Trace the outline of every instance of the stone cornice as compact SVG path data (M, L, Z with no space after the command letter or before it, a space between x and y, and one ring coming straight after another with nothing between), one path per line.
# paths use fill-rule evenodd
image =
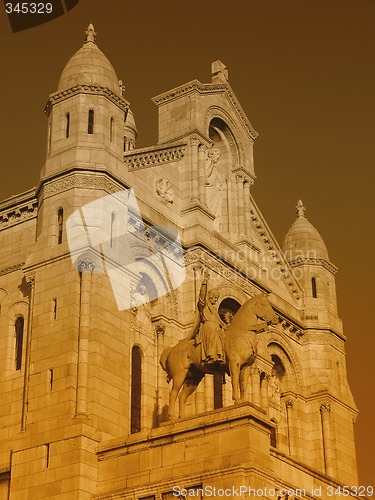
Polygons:
M15 264L6 268L2 269L0 269L0 276L2 276L22 269L24 265L24 262L20 262L22 263Z
M272 291L266 287L254 278L244 275L239 268L231 263L227 260L211 254L210 250L197 246L186 248L185 255L185 259L186 265L193 265L197 263L202 263L206 267L210 269L232 284L236 284L241 290L250 296L254 296L255 293L262 292L268 294Z
M57 103L65 100L78 94L86 94L95 95L100 94L105 96L125 112L129 107L129 103L124 98L117 95L106 87L97 86L93 85L77 85L71 88L58 92L54 93L50 95L47 103L44 110L47 116L49 116L52 106Z
M284 279L288 289L294 300L300 300L302 297L302 292L298 283L288 272L289 270L289 266L278 244L274 241L270 231L265 221L257 208L253 199L251 197L251 202L254 208L250 209L250 218L256 230L269 252L274 253L274 262Z
M183 95L187 95L195 92L201 94L221 93L226 94L231 104L250 137L254 140L258 135L251 125L243 109L239 103L234 93L229 84L203 84L196 79L185 84L152 98L152 101L158 106L172 101L179 98Z
M306 258L300 257L297 259L289 262L289 263L292 268L298 266L302 264L311 265L320 265L322 266L334 275L336 275L338 271L338 268L331 263L324 259L320 258Z
M102 189L109 194L116 193L125 187L119 182L110 178L106 172L93 172L76 170L52 179L44 181L40 191L40 196L42 199L47 198L61 192L74 188Z
M147 168L177 161L183 158L185 153L185 144L181 144L173 146L153 148L148 151L140 151L142 152L133 151L124 155L124 162L130 172L131 171Z
M34 195L33 197L26 202L24 200L22 203L22 198L15 198L13 203L6 206L0 211L0 231L24 222L31 219L35 218L37 214L38 208L38 202Z
M184 141L184 145L186 145L189 140L192 139L196 139L203 145L210 147L213 145L213 142L205 135L200 131L196 129L194 129L164 142L159 143L159 146L163 146L172 143L171 148L173 143L174 144L178 141Z

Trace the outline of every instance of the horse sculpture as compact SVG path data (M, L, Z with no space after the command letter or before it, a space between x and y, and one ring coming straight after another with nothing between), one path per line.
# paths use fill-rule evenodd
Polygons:
M235 314L230 325L224 334L224 346L226 362L223 366L210 366L202 363L201 347L195 340L188 337L182 340L178 344L163 351L160 361L161 366L167 373L168 381L173 380L173 384L170 393L168 415L170 419L176 419L175 404L179 395L179 416L183 417L185 413L185 404L187 399L196 389L205 374L227 373L231 376L232 386L232 398L236 404L243 402L246 390L245 369L255 362L256 354L256 334L265 329L269 323L274 324L278 322L277 316L265 294L260 294L246 301Z

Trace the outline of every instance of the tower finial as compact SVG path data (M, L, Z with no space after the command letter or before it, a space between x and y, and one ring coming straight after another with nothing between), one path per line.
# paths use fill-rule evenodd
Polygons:
M96 41L96 37L97 33L95 31L94 27L92 23L90 23L86 31L85 30L86 38L86 44L87 42L91 42L95 43Z
M299 200L296 207L296 211L298 215L298 217L305 217L305 215L306 209L301 200Z

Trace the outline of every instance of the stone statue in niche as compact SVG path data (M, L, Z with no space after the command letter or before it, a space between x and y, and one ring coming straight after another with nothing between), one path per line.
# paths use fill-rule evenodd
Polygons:
M273 369L271 376L269 386L269 394L270 402L276 405L280 405L280 383L275 371Z
M136 321L146 328L151 326L151 313L150 300L148 295L146 286L141 282L137 286L136 290L132 294L132 312L135 317Z
M208 207L213 214L217 217L221 215L222 183L216 164L218 163L221 154L219 148L213 148L208 151L206 160L205 161L206 183L206 202Z
M163 178L159 178L156 182L156 193L163 199L167 202L171 204L173 203L174 199L174 193L173 188L171 184L167 179Z

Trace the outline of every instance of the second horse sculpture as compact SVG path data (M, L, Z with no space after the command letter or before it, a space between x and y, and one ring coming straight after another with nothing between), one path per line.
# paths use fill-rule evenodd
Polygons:
M270 323L274 324L278 323L278 318L270 303L263 293L248 300L243 304L235 315L230 325L224 334L225 364L222 366L208 365L202 362L202 352L201 345L197 344L195 339L185 338L176 345L163 351L160 361L161 365L168 375L168 380L174 380L169 398L169 409L168 414L170 419L176 418L175 407L176 400L179 394L179 416L183 417L185 413L185 406L186 400L195 390L205 374L221 373L226 372L231 376L233 400L236 404L242 402L245 395L244 370L254 362L256 357L256 334Z

